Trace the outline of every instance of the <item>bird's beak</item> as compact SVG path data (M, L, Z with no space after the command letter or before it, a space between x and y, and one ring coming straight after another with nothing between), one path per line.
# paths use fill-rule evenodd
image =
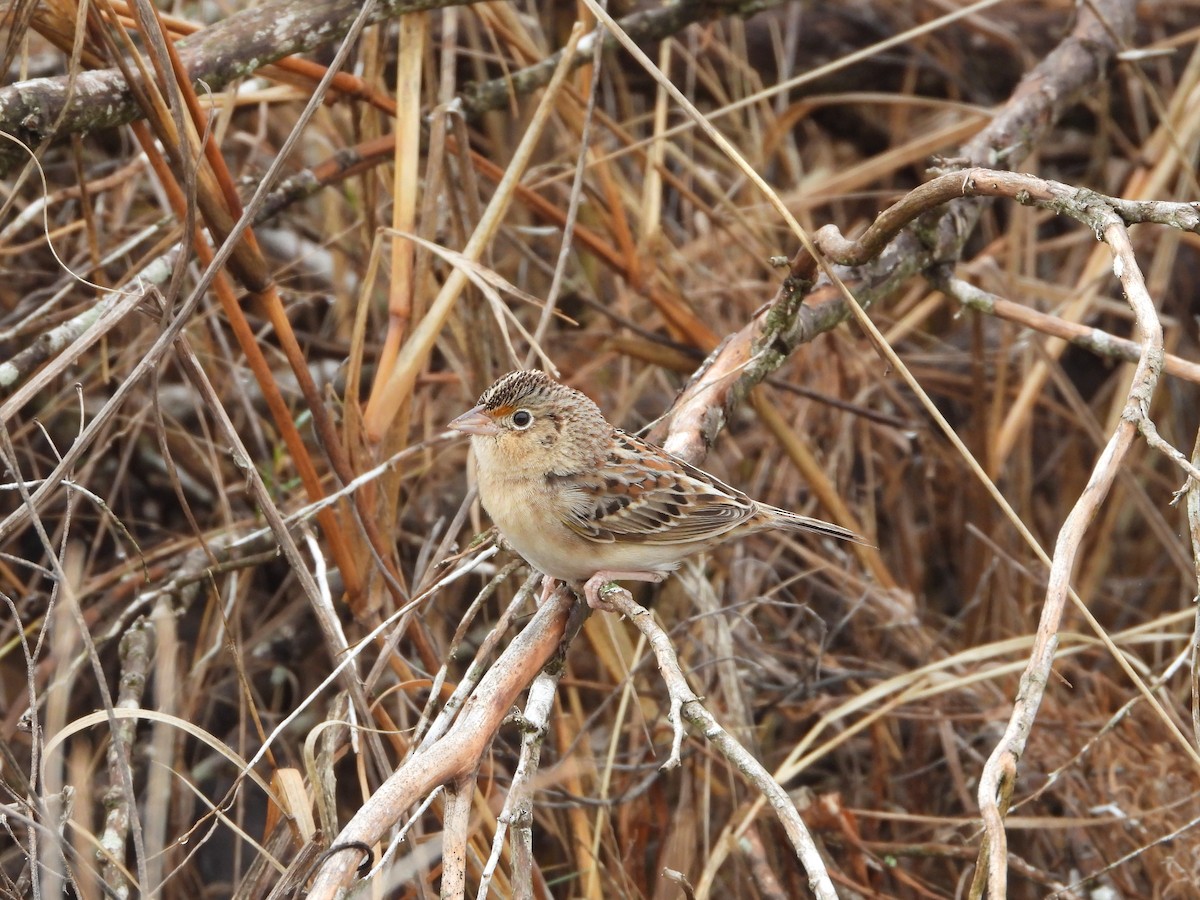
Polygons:
M448 428L472 435L495 435L500 433L501 429L494 420L483 412L484 407L479 405L463 413L448 424Z

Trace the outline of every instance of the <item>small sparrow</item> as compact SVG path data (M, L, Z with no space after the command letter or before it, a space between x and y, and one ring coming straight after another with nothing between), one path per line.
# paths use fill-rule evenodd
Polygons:
M600 597L600 589L614 579L660 582L688 556L734 538L773 528L808 530L848 541L863 542L853 531L757 502L711 475L608 423L598 406L585 395L535 370L508 373L485 391L475 406L449 423L449 427L472 436L481 502L506 541L529 563L546 576L542 596L547 598L557 582L583 583L586 600L593 609L612 609Z

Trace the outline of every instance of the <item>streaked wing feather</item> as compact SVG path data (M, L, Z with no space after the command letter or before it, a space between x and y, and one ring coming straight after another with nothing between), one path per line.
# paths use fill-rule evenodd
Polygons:
M602 543L629 542L656 544L677 544L716 539L756 514L755 503L741 492L628 434L615 432L616 446L600 472L571 475L572 484L563 522L582 537Z

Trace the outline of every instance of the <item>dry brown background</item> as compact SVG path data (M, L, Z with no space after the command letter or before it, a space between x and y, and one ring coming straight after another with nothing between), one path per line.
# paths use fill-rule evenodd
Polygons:
M626 52L570 73L520 183L471 272L479 281L454 296L423 346L420 326L459 260L430 248L464 249L544 94L524 77L563 45L583 5L492 3L402 14L390 3L348 47L347 76L328 87L255 222L218 286L195 292L207 258L276 160L359 5L312 1L301 56L281 61L286 3L240 21L233 3L171 3L163 28L173 39L219 22L227 30L183 42L185 64L208 63L191 117L205 108L213 154L198 168L174 76L161 72L118 125L109 82L89 82L138 27L125 4L18 1L4 19L0 129L36 150L38 169L11 139L0 140L0 362L6 362L0 538L1 894L100 898L145 878L167 898L262 897L288 886L266 855L303 878L335 833L400 762L490 636L503 648L535 612L527 597L502 621L527 573L510 568L477 608L472 603L510 555L424 595L412 611L361 648L350 702L344 678L321 686L350 645L450 571L487 520L470 501L466 443L443 436L444 424L526 354L552 284L556 308L539 345L564 376L631 431L663 415L716 341L745 329L761 306L779 299L799 242L767 200ZM756 497L861 530L877 549L766 535L721 549L661 587L634 591L659 617L704 705L779 779L803 812L841 896L965 897L981 850L978 780L1007 723L1047 593L1047 569L831 290L818 286L804 312L826 324L759 350L780 366L745 398L737 395L704 466ZM1071 36L1078 10L1069 0L986 3L861 1L669 6L641 44L811 232L829 223L857 235L887 206L961 157L1130 200L1196 201L1200 120L1200 4L1090 3L1108 37L1076 46L1102 63L1094 74L1048 58ZM1200 897L1200 786L1192 603L1197 583L1179 465L1138 438L1080 544L1072 585L1158 704L1154 710L1080 612L1068 605L1053 672L1020 765L1007 825L1010 896ZM1098 235L1070 218L1001 198L980 205L959 246L912 254L916 239L845 277L893 348L1042 546L1051 547L1125 408L1132 364L1047 335L1065 321L1130 338L1133 319ZM532 789L532 856L501 855L491 894L566 897L805 897L807 877L757 790L695 731L684 742L682 767L660 772L671 738L661 678L637 631L615 616L594 614L566 648ZM465 823L448 815L444 793L420 813L378 883L386 897L437 894L446 828L463 841L468 894L474 896L512 780L523 731L510 719L452 786L467 797ZM1171 355L1197 360L1198 231L1141 223L1130 234ZM1149 412L1164 440L1189 457L1199 422L1195 372L1182 365L1161 378ZM290 515L403 451L347 501L288 520L301 556L281 555L266 509ZM1022 323L966 309L946 291L948 273L1040 316ZM215 745L246 759L302 704L255 769L298 816L288 821ZM49 341L107 299L120 307L104 337L85 348ZM971 144L1002 110L1017 113L1052 98L985 160ZM101 709L117 702L175 717L127 719L119 742ZM396 392L363 420L372 386L394 367ZM347 705L378 733L348 743ZM309 835L301 812L325 789L324 812ZM632 30L658 7L612 9ZM60 123L50 89L75 93ZM223 408L246 450L235 450L216 410ZM1017 87L1041 63L1031 97ZM391 225L428 243L380 235ZM131 36L148 68L155 52Z

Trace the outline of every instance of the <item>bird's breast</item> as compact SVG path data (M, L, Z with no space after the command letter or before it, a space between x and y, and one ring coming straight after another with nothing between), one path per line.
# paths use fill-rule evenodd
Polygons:
M500 478L493 472L489 477L481 470L478 484L481 502L507 543L531 565L545 574L562 581L573 582L585 581L598 571L612 570L668 572L675 569L682 558L700 547L681 545L662 547L635 541L596 541L587 539L565 524L570 498L560 484L544 479Z
M479 480L480 501L507 543L529 563L540 571L560 580L575 581L587 578L598 568L589 556L581 538L563 524L555 493L543 480L517 478L487 477L481 469Z

